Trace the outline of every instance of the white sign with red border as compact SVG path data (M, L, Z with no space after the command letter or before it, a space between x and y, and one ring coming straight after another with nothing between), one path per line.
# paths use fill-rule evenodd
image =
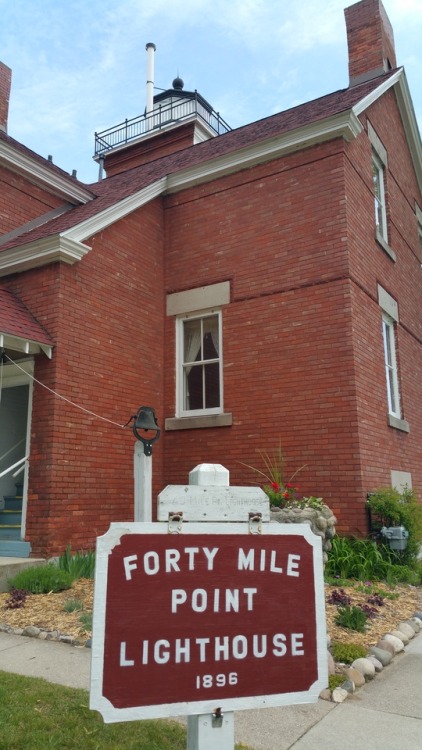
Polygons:
M185 523L181 534L169 534L167 526L161 523L116 523L97 541L90 707L100 712L106 722L126 721L167 716L212 713L217 706L226 711L314 702L328 682L327 665L325 606L321 541L307 525L265 524L262 534L248 534L248 523Z

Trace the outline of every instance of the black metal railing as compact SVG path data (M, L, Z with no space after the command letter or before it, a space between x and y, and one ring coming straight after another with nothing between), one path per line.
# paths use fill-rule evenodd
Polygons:
M216 135L224 134L232 129L218 113L205 107L195 92L195 98L173 97L164 105L159 105L150 113L126 120L111 128L95 134L95 156L100 155L116 147L138 138L154 130L158 130L173 122L178 122L195 115L214 131Z

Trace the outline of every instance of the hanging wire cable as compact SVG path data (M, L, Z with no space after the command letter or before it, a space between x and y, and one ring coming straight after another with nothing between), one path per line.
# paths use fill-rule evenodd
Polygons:
M4 352L4 358L8 360L12 364L27 375L30 378L39 385L41 386L58 398L81 410L89 415L123 429L127 425L120 424L114 421L102 416L95 413L72 401L66 397L55 391L28 373L13 360Z

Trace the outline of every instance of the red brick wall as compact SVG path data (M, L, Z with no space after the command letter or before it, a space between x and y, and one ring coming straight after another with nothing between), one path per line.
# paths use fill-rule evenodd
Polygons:
M392 93L370 108L368 117L388 152L387 190L390 243L397 255L396 264L376 242L371 174L371 145L365 132L353 143L333 141L155 201L88 241L94 249L75 266L56 265L17 276L9 284L57 342L52 361L37 356L36 377L86 408L122 425L143 403L155 407L160 425L175 414L175 320L164 315L165 294L229 280L232 300L223 309L223 335L225 411L234 414L232 427L164 432L154 449L154 493L168 484L187 483L189 471L199 462L223 463L231 471L231 484L251 485L255 477L240 462L263 468L258 449L271 451L281 443L286 459L286 478L305 465L296 478L305 494L322 495L338 516L341 531L366 533L365 494L379 484L389 484L391 470L411 471L415 489L422 491L419 452L422 437L420 271L414 201L421 201ZM133 434L83 413L36 385L34 389L28 531L35 553L60 551L71 541L73 549L91 546L96 535L105 532L110 521L131 519L133 503ZM400 317L397 337L404 418L411 423L410 435L388 426L378 282L398 301Z
M71 266L58 264L17 276L12 288L45 326L56 342L51 363L43 356L37 356L35 376L70 400L95 413L121 425L144 404L156 407L162 401L162 335L163 331L162 214L160 201L156 201L89 240L92 250L81 262ZM111 521L133 520L133 454L135 439L131 431L90 416L35 384L32 422L27 534L35 554L55 554L71 543L73 549L92 547L96 536L105 532ZM162 487L162 445L158 442L154 451L155 493Z
M350 266L353 283L353 326L356 381L359 410L359 442L362 459L362 481L365 494L378 486L391 484L391 470L410 472L414 488L422 495L422 470L420 459L422 412L422 398L419 374L422 365L421 264L415 213L415 199L421 206L421 198L393 93L389 92L369 109L367 117L387 151L388 165L386 176L389 244L396 254L395 263L375 240L374 230L371 164L371 145L365 133L347 147L346 180L348 199L348 213ZM387 402L383 347L381 329L382 311L378 303L378 283L398 302L399 319L396 342L398 359L403 418L409 422L410 434L393 428L387 424Z
M63 200L34 185L22 177L0 166L0 235L5 234L63 204Z
M345 9L349 60L349 74L351 86L357 81L367 80L391 68L396 68L396 60L393 31L381 0L363 0Z
M422 401L417 375L420 364L420 288L414 203L417 187L392 94L368 113L372 123L391 155L387 179L391 243L399 257L395 265L375 241L370 142L365 133L349 146L336 141L170 197L166 201L166 275L168 293L230 279L232 302L223 308L223 332L225 411L233 413L233 427L168 432L165 437L165 483L186 483L189 470L202 461L223 463L231 471L231 484L249 484L254 478L239 462L259 465L258 447L269 451L281 442L285 454L287 477L302 465L307 467L296 477L304 493L322 495L338 515L340 529L352 533L367 533L366 492L391 481L391 470L411 471L415 489L422 491L418 454ZM412 421L410 435L389 427L377 282L399 300L400 320L398 343L404 416ZM165 417L175 416L174 358L174 319L167 320Z
M0 61L0 129L7 132L8 117L12 72L10 68Z
M363 527L363 512L356 510L362 495L354 386L350 288L348 274L346 210L344 196L344 144L340 141L311 149L166 199L166 229L167 233L166 272L168 290L172 292L226 279L231 280L232 302L223 308L223 332L225 411L233 412L233 427L166 433L165 476L168 483L186 482L188 471L197 463L204 461L223 463L230 471L232 484L250 484L256 477L239 462L263 466L256 449L271 450L281 442L286 458L286 477L305 464L297 479L304 493L322 495L336 509L344 528ZM174 416L174 319L167 319L166 399L165 417Z
M191 122L184 125L179 125L175 128L156 133L151 137L118 150L108 152L105 154L104 165L108 177L133 168L160 158L193 145L194 141L195 122Z

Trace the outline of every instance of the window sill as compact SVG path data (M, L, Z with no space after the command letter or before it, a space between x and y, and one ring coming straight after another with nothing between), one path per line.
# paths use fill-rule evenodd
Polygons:
M396 259L396 254L392 248L390 247L381 234L378 229L376 229L375 236L375 238L378 243L381 247L394 262L396 262L397 258Z
M187 429L210 428L232 426L232 413L222 413L224 414L204 415L191 417L171 418L167 418L165 421L165 430L170 431Z
M407 433L411 432L410 431L410 427L409 423L405 420L400 419L394 416L389 414L388 417L388 422L389 426Z

